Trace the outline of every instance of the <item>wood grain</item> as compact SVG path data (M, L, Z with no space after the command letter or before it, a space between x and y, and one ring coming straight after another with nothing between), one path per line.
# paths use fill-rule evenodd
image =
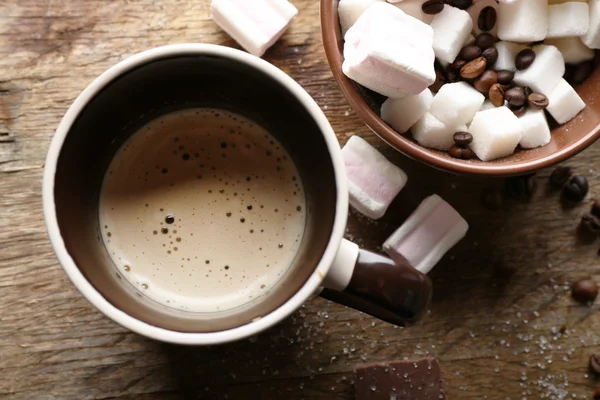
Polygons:
M538 190L530 202L507 200L501 210L492 212L479 205L482 188L504 185L504 181L453 176L429 169L392 151L368 131L348 106L331 75L322 51L317 0L293 0L300 13L285 36L264 57L298 80L323 108L343 144L353 134L364 136L409 173L409 183L384 219L376 223L351 213L348 236L369 249L378 250L381 243L427 194L439 193L463 213L472 226L468 236L432 272L436 290L432 312L420 325L402 330L349 309L316 298L279 326L250 340L212 348L179 347L151 341L126 331L97 312L77 293L56 262L43 225L40 188L44 158L55 127L74 98L95 77L116 62L139 51L168 43L205 42L236 46L209 18L208 0L4 0L0 2L0 377L0 397L12 399L282 399L352 399L352 368L361 362L431 356L440 357L449 399L491 399L588 398L600 382L587 372L587 356L600 350L600 306L587 307L575 304L569 297L569 283L588 276L599 281L598 243L589 243L576 234L578 220L591 201L572 208L562 208L558 194L546 186L548 170L537 175ZM597 144L567 163L591 180L590 200L600 193L600 148ZM511 278L498 276L498 266L517 269Z

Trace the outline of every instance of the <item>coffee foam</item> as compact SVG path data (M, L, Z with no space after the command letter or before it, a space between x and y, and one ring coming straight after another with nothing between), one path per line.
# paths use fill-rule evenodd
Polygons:
M303 236L306 218L305 194L297 169L284 147L265 129L244 117L223 110L202 108L179 111L152 121L135 133L118 151L111 162L105 176L101 193L99 217L104 243L116 267L129 282L150 298L169 307L196 312L211 312L227 310L240 306L268 293L287 271L297 252Z

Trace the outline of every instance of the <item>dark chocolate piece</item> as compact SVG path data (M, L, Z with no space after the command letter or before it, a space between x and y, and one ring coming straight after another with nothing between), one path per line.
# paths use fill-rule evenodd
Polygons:
M375 363L358 366L354 371L355 395L355 400L434 400L445 399L440 373L439 363L434 357L425 359L389 362Z

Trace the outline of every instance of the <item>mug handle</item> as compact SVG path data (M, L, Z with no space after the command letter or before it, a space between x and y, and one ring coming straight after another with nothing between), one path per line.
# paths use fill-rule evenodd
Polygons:
M426 274L414 268L406 261L391 259L372 252L361 249L355 244L343 238L335 259L323 283L324 287L319 296L358 310L390 323L401 326L411 325L420 319L427 310L430 304L432 295L432 282Z

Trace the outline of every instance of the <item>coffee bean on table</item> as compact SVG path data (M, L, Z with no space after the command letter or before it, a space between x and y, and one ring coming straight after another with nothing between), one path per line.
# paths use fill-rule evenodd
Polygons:
M596 354L591 354L589 358L589 370L598 376L600 376L600 356Z
M577 65L574 70L571 80L573 84L577 85L581 83L587 79L591 74L593 70L593 64L592 60L587 62L584 62Z
M527 109L524 105L522 106L514 106L509 104L509 108L513 113L515 116L520 117L526 114Z
M457 146L458 145L454 145L450 148L449 153L449 155L455 158L467 160L473 158L474 154L472 150L468 147L465 148Z
M512 82L514 78L514 72L506 70L499 70L501 71L497 71L498 78L498 82L502 84L508 84Z
M473 0L449 0L448 3L453 6L460 9L465 10L472 6L473 2Z
M562 188L567 181L569 180L572 175L572 171L570 167L566 166L557 166L554 170L550 176L549 179L551 185L556 188Z
M526 101L526 97L523 88L519 86L506 90L504 96L505 98L511 106L519 107L524 105Z
M480 56L482 52L481 48L475 45L466 45L468 46L463 47L460 52L459 54L459 58L464 59L462 60L470 61L475 59Z
M481 198L482 205L487 209L492 210L497 210L501 208L503 204L503 199L501 191L494 187L490 187L492 188L487 188L482 191Z
M460 69L460 74L463 78L472 79L476 78L482 74L486 68L487 62L484 57L479 57L469 62Z
M594 215L590 213L586 213L581 217L580 225L588 232L594 235L600 235L600 219Z
M498 80L496 71L490 70L486 70L477 78L475 80L473 85L475 89L484 94L488 93L492 85L496 84Z
M536 54L533 50L529 49L524 49L517 54L515 61L515 65L518 70L522 70L526 69L532 65L536 58Z
M533 92L535 93L530 94L527 99L529 108L539 110L547 108L549 104L549 101L547 97L541 93Z
M488 95L491 102L495 107L499 107L503 106L505 101L504 96L504 91L501 84L499 83L494 83L490 88L488 92Z
M494 47L490 47L482 51L481 55L486 58L487 62L487 66L490 67L494 65L498 59L499 54L497 49Z
M453 137L453 139L456 145L460 147L465 147L469 145L472 141L473 139L472 135L468 132L460 131L461 132L456 132Z
M577 301L581 303L588 304L594 301L598 294L598 286L593 280L587 279L583 279L574 283L571 288L571 293L573 298Z
M422 5L422 10L425 14L434 15L439 13L443 10L445 2L444 0L427 0L429 1L425 1Z
M589 189L588 181L585 177L581 176L573 176L565 185L563 188L563 196L565 200L573 202L579 202L583 200L587 194Z
M490 34L486 32L485 32L478 35L475 41L475 45L484 50L488 48L493 47L496 41L494 37Z
M483 8L480 13L478 17L478 28L482 31L491 31L494 27L496 23L497 17L497 13L495 8L490 6L486 6L488 7Z

